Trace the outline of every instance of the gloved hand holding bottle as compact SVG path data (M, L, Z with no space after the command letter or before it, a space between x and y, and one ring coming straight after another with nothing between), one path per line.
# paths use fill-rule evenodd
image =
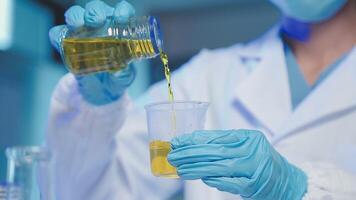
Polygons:
M302 198L307 189L307 178L304 172L284 159L269 143L261 132L250 130L224 130L219 131L196 131L191 134L182 135L175 138L171 141L172 149L168 157L169 162L177 168L177 173L181 178L186 180L201 179L206 184L219 190L241 195L244 199L265 200L298 200Z
M79 6L73 6L66 11L65 18L67 25L62 25L54 27L50 30L49 35L52 45L59 51L60 51L62 35L61 34L64 28L75 29L79 29L84 26L87 27L96 28L104 25L108 17L113 17L121 22L125 22L136 13L131 4L125 1L119 2L114 9L100 0L94 0L85 5L85 9ZM110 103L120 98L123 94L126 88L132 83L135 78L135 71L133 66L131 65L117 72L101 72L93 74L83 75L77 75L75 76L78 83L78 89L86 101L94 105L102 105Z

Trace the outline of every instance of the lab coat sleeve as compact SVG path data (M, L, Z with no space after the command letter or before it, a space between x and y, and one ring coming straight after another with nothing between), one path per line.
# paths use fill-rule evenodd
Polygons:
M112 104L101 107L91 106L83 100L77 89L77 83L73 75L69 74L61 79L52 97L50 115L46 141L53 154L54 168L55 191L58 199L68 200L73 199L93 199L91 198L86 198L90 195L89 188L95 188L95 184L102 182L108 170L114 170L110 160L114 155L112 140L116 131L123 123L126 110L126 106L128 101L126 96ZM110 193L114 189L109 186L105 189Z
M67 74L59 83L52 97L49 124L46 139L46 143L53 153L55 189L57 199L66 200L76 200L80 199L93 200L103 199L107 200L120 199L167 199L181 188L182 182L175 180L164 180L151 176L149 169L149 156L146 135L146 121L141 109L135 109L140 111L129 111L132 104L126 94L116 102L102 106L93 106L84 101L77 89L77 84L73 75ZM131 121L127 126L123 127L126 119Z
M307 192L302 200L347 200L354 199L356 195L355 184L356 186L356 178L353 174L339 168L330 163L320 162L314 163L305 163L299 166L306 173L308 177L308 188Z

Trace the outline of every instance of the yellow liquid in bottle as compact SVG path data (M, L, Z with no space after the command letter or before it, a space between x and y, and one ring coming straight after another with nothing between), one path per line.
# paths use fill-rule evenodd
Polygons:
M63 40L63 54L65 62L70 69L72 73L80 75L81 74L85 74L103 71L117 71L126 67L131 60L143 57L153 57L155 54L154 49L150 40L135 40L121 39L106 37L101 38L67 38Z
M167 157L168 153L171 151L171 147L170 143L165 141L155 140L150 143L150 153L151 167L151 171L154 176L172 178L179 178L176 171L175 167L174 167L168 162Z

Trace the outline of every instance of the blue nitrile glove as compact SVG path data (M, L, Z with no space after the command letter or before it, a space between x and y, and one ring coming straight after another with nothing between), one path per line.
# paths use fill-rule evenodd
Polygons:
M96 105L102 105L110 103L120 98L128 86L133 82L136 73L133 66L130 65L125 69L115 73L104 72L88 75L76 76L80 93L81 93L85 100L90 103ZM107 16L115 16L119 21L124 22L134 15L135 11L132 5L125 1L122 1L113 8L99 0L94 0L86 4L85 9L79 6L73 6L66 11L65 15L65 19L68 27L74 29L83 26L94 27L98 27L104 24ZM60 25L52 28L49 33L50 40L53 46L58 50L60 46L60 33L64 27L64 25Z
M228 130L224 131L197 131L192 134L181 135L171 140L172 150L168 156L169 162L177 168L178 175L183 179L189 180L196 179L201 179L206 184L219 190L241 195L244 199L267 200L300 200L306 191L307 185L307 178L304 172L291 164L280 155L269 143L261 132L250 130Z

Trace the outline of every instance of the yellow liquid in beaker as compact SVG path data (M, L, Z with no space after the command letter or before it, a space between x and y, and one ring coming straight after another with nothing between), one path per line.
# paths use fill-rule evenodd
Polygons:
M155 55L154 49L150 40L134 40L110 38L101 38L67 38L63 40L63 53L64 59L67 65L74 74L84 74L102 71L117 71L127 66L127 65L132 59L144 57L150 57Z
M155 140L150 143L150 150L151 170L152 174L159 177L175 178L179 178L176 171L175 167L174 167L168 162L167 157L168 153L171 151L171 147L170 143L165 141Z

